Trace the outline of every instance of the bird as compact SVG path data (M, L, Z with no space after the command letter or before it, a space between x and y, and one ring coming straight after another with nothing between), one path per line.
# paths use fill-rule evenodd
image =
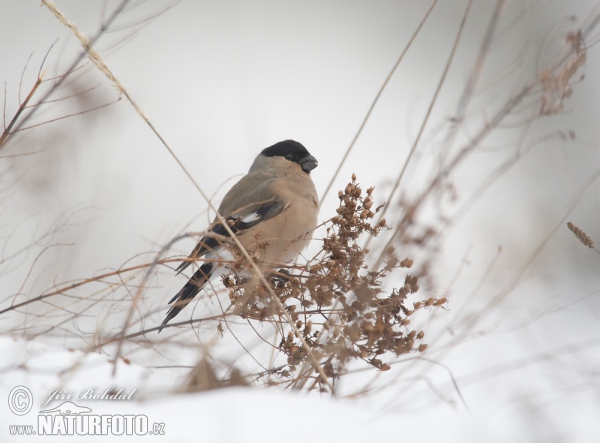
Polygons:
M219 214L224 218L235 236L255 260L262 271L293 261L309 243L311 235L317 225L319 206L318 195L310 174L318 165L317 159L299 142L292 140L285 140L264 149L257 155L248 172L225 195L218 209ZM203 256L207 259L196 271L186 284L169 302L171 306L159 329L159 333L201 290L213 275L218 276L220 270L228 269L227 265L219 265L219 261L234 260L231 250L224 246L223 239L230 236L216 216L206 235L200 240L187 259L180 264L176 270L178 275L199 258Z

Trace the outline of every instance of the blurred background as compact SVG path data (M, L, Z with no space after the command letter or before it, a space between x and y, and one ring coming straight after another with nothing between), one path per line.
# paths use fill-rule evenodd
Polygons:
M339 173L335 174L381 87L433 3L408 1L200 2L131 1L94 46L200 186L217 203L262 149L286 138L301 141L320 162L312 175L320 195L334 182L322 201L321 221L334 216L338 193L355 173L363 187L375 186L375 203L387 202L387 223L394 229L408 208L464 147L474 144L457 166L449 170L442 187L428 197L415 221L414 234L430 228L438 234L425 243L395 242L399 255L411 257L423 277L422 296L448 297L447 309L418 317L427 333L428 352L404 360L385 373L352 373L340 382L340 396L372 410L443 424L470 413L483 427L463 426L460 441L593 441L600 431L595 419L600 408L599 372L600 254L582 245L565 226L570 220L600 243L599 140L600 54L596 45L600 31L588 27L586 63L568 76L570 93L558 76L572 66L562 58L573 46L569 34L590 25L598 13L597 2L507 1L444 1L436 4L383 91ZM81 67L23 126L0 146L0 288L0 308L38 296L58 284L86 278L148 260L179 233L203 230L214 216L196 189L150 129L102 73L84 59ZM1 1L0 77L5 83L5 126L9 123L34 84L43 62L46 77L32 103L79 57L82 48L70 32L39 1ZM77 332L111 328L111 309L94 304L93 294L84 289L75 296L89 296L86 314L62 324L65 304L47 300L2 315L2 334L84 346ZM59 1L56 6L87 35L93 37L122 1ZM164 268L144 292L145 326L159 325L170 297L186 280ZM456 122L464 90L475 71L479 75L462 119ZM498 121L494 117L529 84L532 93ZM181 345L191 352L180 356L176 346L162 356L192 364L200 351ZM497 23L480 70L475 67L490 23ZM188 255L194 240L175 244L169 255ZM389 196L414 145L414 150L396 193ZM382 250L391 232L368 244L375 251ZM458 36L458 42L439 94L435 94ZM146 365L149 356L131 351L133 361Z

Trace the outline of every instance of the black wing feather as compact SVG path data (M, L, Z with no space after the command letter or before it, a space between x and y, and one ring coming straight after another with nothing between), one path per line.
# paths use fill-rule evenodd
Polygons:
M216 265L213 261L209 263L204 263L194 274L186 284L169 302L169 304L174 303L167 313L166 317L159 328L159 333L169 321L179 314L184 307L199 293L202 288L211 277ZM285 207L284 203L277 201L269 201L258 205L254 205L231 216L226 219L229 226L234 235L239 235L261 222L269 219L280 213ZM218 239L212 236L204 236L192 252L188 260L180 264L176 271L179 273L188 267L194 259L202 256L218 247L219 243ZM216 223L211 226L209 231L217 235L228 237L229 233L221 223Z
M261 222L269 219L280 213L283 209L285 205L279 201L272 201L262 204L258 207L254 206L231 216L226 219L231 231L236 235L256 225ZM182 262L176 270L178 274L189 266L193 260L202 256L219 246L219 240L214 236L204 236L194 249L186 261ZM219 236L229 237L229 233L221 223L217 222L210 227L209 231ZM257 217L253 220L246 222L242 221L253 212Z

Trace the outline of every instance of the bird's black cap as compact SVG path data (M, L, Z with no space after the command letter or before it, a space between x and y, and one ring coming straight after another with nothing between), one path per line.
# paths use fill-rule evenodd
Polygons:
M305 172L309 172L318 166L318 162L317 161L302 144L293 140L285 140L264 149L260 154L266 157L271 157L280 156L285 158L288 160L299 164Z

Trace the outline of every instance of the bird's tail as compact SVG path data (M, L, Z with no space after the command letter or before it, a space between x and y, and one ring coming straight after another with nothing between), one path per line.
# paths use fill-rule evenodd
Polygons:
M167 314L158 331L160 333L166 324L172 319L179 314L180 311L197 295L204 285L210 278L214 269L215 263L205 263L198 269L186 284L169 302L169 304L174 303L167 313Z

